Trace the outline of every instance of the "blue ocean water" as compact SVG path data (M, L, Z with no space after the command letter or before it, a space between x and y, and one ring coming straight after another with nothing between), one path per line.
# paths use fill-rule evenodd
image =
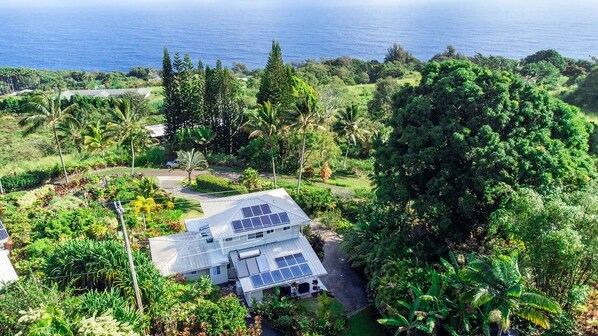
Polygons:
M598 1L536 1L529 3L524 0L508 4L498 0L393 1L378 4L330 3L326 1L304 3L281 0L266 0L259 2L232 2L222 1L210 4L140 5L132 7L90 6L84 8L0 9L0 66L19 66L46 69L117 70L125 71L134 66L160 67L163 48L167 46L173 52L188 52L195 60L200 59L209 64L220 58L225 64L242 61L251 67L264 67L273 38L280 41L286 61L327 58L348 55L363 59L383 59L387 48L394 42L400 43L420 59L427 60L450 44L470 56L477 52L520 59L538 50L552 48L569 57L587 59L589 55L598 56Z

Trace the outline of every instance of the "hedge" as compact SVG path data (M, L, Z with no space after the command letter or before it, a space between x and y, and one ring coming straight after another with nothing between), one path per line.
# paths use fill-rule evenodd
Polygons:
M236 193L243 194L248 193L248 190L244 186L235 184L228 179L209 174L199 174L196 179L196 183L193 187L194 190L205 193L210 192L216 192L235 191Z

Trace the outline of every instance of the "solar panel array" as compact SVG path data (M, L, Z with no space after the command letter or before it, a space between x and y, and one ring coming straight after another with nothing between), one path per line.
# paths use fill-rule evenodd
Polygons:
M275 260L280 269L270 271L250 276L254 288L265 286L306 276L312 275L313 273L306 260L301 253L277 258Z
M290 224L290 218L286 212L273 213L269 205L267 204L254 205L256 206L245 207L241 209L245 219L232 221L233 230L236 233L261 229L281 225Z
M8 238L9 236L7 231L4 226L2 222L0 220L0 241L2 241Z

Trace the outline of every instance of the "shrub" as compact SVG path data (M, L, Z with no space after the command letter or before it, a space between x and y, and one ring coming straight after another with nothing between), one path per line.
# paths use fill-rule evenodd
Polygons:
M36 171L31 171L11 176L7 176L1 177L3 186L5 192L10 192L14 191L27 189L39 186L46 182L50 177L50 172L43 170L38 170Z
M196 179L196 183L193 187L194 190L201 192L214 192L235 191L241 194L248 193L247 187L239 185L235 185L233 182L226 178L219 177L209 174L199 174Z
M333 209L336 205L330 189L319 187L303 187L298 196L294 190L287 190L291 196L308 215L316 215L320 212L327 211Z
M324 165L320 170L320 176L323 182L325 182L331 177L332 173L332 171L327 161L326 161Z
M315 175L315 171L313 167L312 166L308 166L304 168L303 175L305 179L310 179L314 177Z

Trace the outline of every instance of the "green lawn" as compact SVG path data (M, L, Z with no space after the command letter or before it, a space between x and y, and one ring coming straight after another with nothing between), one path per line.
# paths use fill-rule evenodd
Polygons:
M175 209L183 211L183 220L186 219L197 218L203 216L203 212L199 202L187 198L175 197Z
M341 336L360 336L364 335L373 336L381 336L385 335L384 329L377 321L375 309L371 305L359 312L351 317L348 322L347 327Z
M310 186L321 187L332 189L333 192L344 194L349 193L353 194L357 189L372 189L371 180L367 177L363 177L347 174L336 173L325 183L318 179L313 179L310 184L302 182L302 188L304 187L309 188ZM295 189L297 184L297 178L290 176L278 176L278 186L286 188Z

